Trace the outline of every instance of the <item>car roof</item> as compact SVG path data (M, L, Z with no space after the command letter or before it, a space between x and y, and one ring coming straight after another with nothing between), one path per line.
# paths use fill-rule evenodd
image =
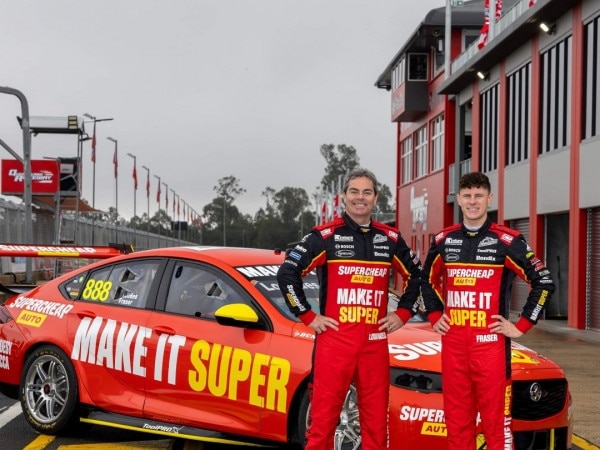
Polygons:
M233 267L251 265L277 265L282 263L284 259L284 252L280 250L258 249L254 248L232 247L198 246L188 246L184 247L172 247L137 251L124 258L158 256L175 258L196 259L219 261Z

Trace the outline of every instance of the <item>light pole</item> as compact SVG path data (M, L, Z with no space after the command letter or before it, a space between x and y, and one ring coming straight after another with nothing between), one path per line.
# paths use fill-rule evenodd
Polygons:
M118 140L111 137L106 138L114 143L114 150L113 163L114 167L115 189L115 235L116 243L118 243Z
M133 159L134 163L133 170L132 174L134 182L133 203L133 217L132 222L134 234L134 248L137 244L136 235L136 226L135 222L137 217L136 214L136 202L138 182L137 178L136 157L133 153L126 153Z
M150 171L148 167L144 165L141 167L146 170L147 174L146 188L147 196L147 224L148 222L147 236L148 248L150 248Z
M155 174L153 176L158 179L157 188L157 195L158 215L157 214L158 222L158 231L159 237L161 233L160 214L160 206L161 186L161 177Z
M95 209L95 202L96 168L96 123L98 122L111 121L115 119L111 118L98 119L94 116L84 112L84 116L92 120L93 122L93 132L91 146L92 148L91 159L93 167L93 175L92 198L92 208ZM92 241L92 245L94 244Z
M175 202L176 197L179 198L175 191L172 188L171 191L173 194L173 217L175 220L175 216L176 206L177 208L177 220L175 221L176 220L172 221L177 224L177 228L178 232L177 236L178 242L180 239L180 231L179 216L179 212L178 203Z
M168 184L163 182L162 184L165 186L165 214L167 218L168 216L168 195L169 189ZM165 236L165 248L167 245L167 240L168 234L166 229Z

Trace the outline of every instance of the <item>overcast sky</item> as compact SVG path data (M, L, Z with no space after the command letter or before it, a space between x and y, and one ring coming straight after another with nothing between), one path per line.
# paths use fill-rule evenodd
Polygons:
M373 84L430 9L445 6L445 0L163 0L11 0L3 2L0 14L0 86L15 88L27 97L31 116L91 115L115 120L97 124L96 207L105 210L116 203L112 162L114 146L106 137L118 139L119 157L118 200L120 213L127 218L133 214L133 160L126 153L136 154L138 174L137 215L147 212L145 164L151 173L150 214L156 212L156 174L198 213L216 196L213 190L219 179L233 174L247 192L234 202L242 212L253 214L266 203L262 193L268 185L277 191L286 186L303 187L311 196L324 174L325 162L319 151L322 144L344 144L356 147L362 165L374 171L382 183L395 187L395 125L390 120L390 93ZM22 155L22 134L15 117L20 115L20 104L15 96L0 96L0 138ZM76 137L39 135L32 139L32 158L77 156ZM83 144L83 197L92 202L91 147L89 141ZM11 156L2 148L3 159ZM84 125L91 136L91 124Z

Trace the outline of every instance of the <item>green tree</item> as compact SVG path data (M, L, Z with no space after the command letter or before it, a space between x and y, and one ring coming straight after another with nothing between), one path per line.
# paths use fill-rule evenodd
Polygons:
M218 179L218 184L212 188L219 195L209 204L204 206L203 211L205 222L203 239L204 243L212 245L218 245L217 238L223 246L228 245L227 238L227 230L229 227L231 232L244 230L240 223L248 222L248 217L244 217L233 203L235 199L247 191L240 184L240 180L232 175ZM228 242L232 245L240 239L232 237L233 241ZM245 240L245 235L243 238L241 242Z
M357 151L353 146L348 146L344 144L340 144L336 146L332 144L322 144L320 151L326 162L325 173L321 180L321 189L330 190L333 183L337 188L340 182L347 173L360 166L360 160L358 156Z

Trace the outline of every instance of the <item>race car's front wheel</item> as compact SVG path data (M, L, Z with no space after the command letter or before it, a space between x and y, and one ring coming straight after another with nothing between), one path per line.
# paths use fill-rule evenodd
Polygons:
M25 418L33 428L41 433L53 435L71 428L76 422L74 415L78 399L78 390L75 372L70 360L64 352L53 346L42 346L36 350L27 358L21 379L20 390L20 400Z
M359 450L361 446L360 425L356 389L353 383L347 392L340 415L340 420L335 430L334 445L334 450ZM306 416L306 430L310 427L311 418L310 413L310 406L308 404Z

